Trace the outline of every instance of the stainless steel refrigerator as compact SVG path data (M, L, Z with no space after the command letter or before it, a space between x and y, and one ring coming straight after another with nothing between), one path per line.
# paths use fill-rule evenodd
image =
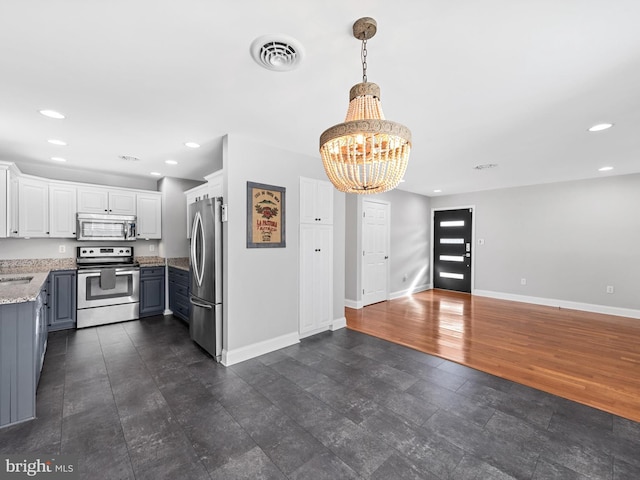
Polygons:
M190 251L190 335L192 340L213 356L219 362L222 350L222 225L221 218L222 198L209 198L197 202L191 205L190 212L192 219L192 225Z

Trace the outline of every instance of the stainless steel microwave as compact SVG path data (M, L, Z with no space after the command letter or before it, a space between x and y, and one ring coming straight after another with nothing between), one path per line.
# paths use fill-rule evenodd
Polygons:
M76 236L77 240L85 240L94 241L98 240L119 241L117 240L131 241L136 240L136 215L130 215L100 214L82 213L77 213L76 232Z

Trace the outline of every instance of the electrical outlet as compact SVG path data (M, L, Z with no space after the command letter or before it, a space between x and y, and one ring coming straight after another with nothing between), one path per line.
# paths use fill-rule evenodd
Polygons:
M64 245L59 245L58 252L61 253L65 253L66 251L66 246Z
M485 244L485 240L483 238L479 238L477 241L478 245L483 245Z
M403 276L403 282L407 281L408 277L408 274L405 273Z
M520 284L524 286L525 284L526 286L527 282L526 278L521 278L520 283Z
M150 244L149 246L149 250L150 252L154 252L155 250L155 246L154 244Z
M614 286L608 285L610 286L606 286L606 293L609 294L613 294L614 292Z

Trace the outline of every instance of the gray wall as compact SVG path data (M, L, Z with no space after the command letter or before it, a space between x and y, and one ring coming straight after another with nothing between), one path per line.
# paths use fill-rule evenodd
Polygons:
M435 209L475 204L475 290L510 294L629 309L640 309L640 216L637 209L640 204L640 174L497 190L431 198L431 206ZM606 285L614 286L614 294L606 294ZM477 239L484 239L484 245L478 245ZM520 285L521 278L526 278L526 285Z
M223 226L224 246L224 283L225 287L224 330L227 350L234 350L287 335L298 334L299 238L299 176L327 180L320 159L260 144L236 135L228 135L225 140L224 154L225 200L228 204L229 221ZM246 248L246 181L269 184L286 188L286 248ZM334 199L334 319L344 318L344 241L344 194L335 191Z
M385 193L367 196L347 195L346 202L346 239L345 262L346 266L345 279L345 297L349 303L356 304L362 300L361 273L361 205L364 200L379 200L390 204L390 279L389 290L392 298L404 295L413 289L424 289L430 284L430 199L425 196L396 189Z
M430 282L430 210L431 206L429 197L396 189L376 196L376 198L390 203L391 216L390 261L390 291L393 297L403 293L411 287L426 287ZM406 274L407 279L403 280Z
M187 204L184 192L203 183L196 181L169 177L165 177L158 182L159 189L162 193L162 239L159 244L159 256L167 258L189 257L189 241L187 237Z

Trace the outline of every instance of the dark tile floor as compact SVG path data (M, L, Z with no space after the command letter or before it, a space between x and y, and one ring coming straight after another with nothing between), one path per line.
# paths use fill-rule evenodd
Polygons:
M77 454L82 478L91 479L441 479L640 479L640 424L593 409L434 357L346 329L305 339L300 344L226 368L215 363L190 341L186 325L171 316L51 334L38 394L38 419L0 430L0 453Z

